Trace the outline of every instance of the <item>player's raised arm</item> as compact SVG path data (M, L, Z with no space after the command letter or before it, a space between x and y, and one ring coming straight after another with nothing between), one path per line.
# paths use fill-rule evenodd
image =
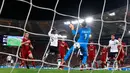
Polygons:
M110 48L111 47L110 40L108 46L106 46L106 48Z
M50 29L50 31L48 33L49 36L51 36L52 29Z
M74 31L74 26L75 25L71 24L69 26L72 31L73 35L77 34L76 33L75 29Z
M63 36L59 34L58 33L56 37L65 39L66 37L67 39L67 36Z
M74 26L75 25L71 24L69 26L71 30L74 30Z

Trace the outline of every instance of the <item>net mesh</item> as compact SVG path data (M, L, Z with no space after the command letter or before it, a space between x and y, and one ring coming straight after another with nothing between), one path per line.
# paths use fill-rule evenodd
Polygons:
M57 0L56 4L55 5L54 9L42 7L35 5L31 2L34 0L30 0L29 2L25 0L16 0L24 3L28 3L26 4L30 5L30 7L28 11L28 13L26 17L26 21L24 23L24 28L16 27L14 26L0 25L0 27L12 28L24 31L23 35L25 32L29 32L27 33L32 34L38 36L45 36L49 37L48 35L44 34L40 34L32 32L26 30L26 28L28 21L32 8L33 7L37 8L38 9L48 10L53 12L54 14L53 13L53 18L51 24L50 30L54 27L54 23L55 21L56 15L60 15L63 16L77 19L78 21L78 23L81 18L80 17L80 9L82 4L82 0L80 0L78 7L78 13L77 15L79 16L74 16L61 13L57 12L57 5L59 4L59 0ZM103 18L106 5L106 0L104 0L104 2L101 15L101 17L100 15L101 19L96 19L93 21L100 21L101 23L100 32L98 38L98 43L94 43L97 45L98 45L98 50L94 59L93 64L92 62L92 67L93 67L96 60L100 52L100 47L104 45L102 45L100 44L101 40L102 33L104 25L104 23L124 23L124 28L121 38L122 41L123 39L126 31L127 25L128 24L130 23L128 22L127 21L127 17L129 4L129 0L126 0L127 2L126 6L125 15L123 20L111 21L105 21ZM46 49L43 55L42 60L36 60L26 59L20 58L18 54L19 54L20 46L18 47L17 52L16 54L12 54L4 52L0 52L0 54L10 55L16 57L15 63L11 71L10 72L10 73L14 73L13 72L18 61L18 59L20 59L30 61L34 61L41 62L42 64L37 73L40 73L41 70L44 66L44 64L56 65L57 67L57 64L46 62L45 59L47 58L48 50L47 52L50 43L50 39L46 47ZM73 39L73 40L66 39L66 41L70 41L76 43L76 41L77 31L79 27L80 23L79 22L76 29L76 34ZM70 69L71 68L70 66L73 54L74 54L74 51L73 51L68 62L68 64L69 65L65 66L69 68L68 71L68 73L70 73ZM2 4L0 10L0 15L2 11L4 6L5 0L2 0ZM115 70L114 70L110 73L114 73ZM93 70L91 70L91 73L93 73ZM129 47L129 45L125 46L128 47Z

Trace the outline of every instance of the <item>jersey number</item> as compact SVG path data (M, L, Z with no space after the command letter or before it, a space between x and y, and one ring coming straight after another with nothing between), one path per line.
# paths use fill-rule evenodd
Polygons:
M87 39L87 34L85 34L84 37L84 39Z

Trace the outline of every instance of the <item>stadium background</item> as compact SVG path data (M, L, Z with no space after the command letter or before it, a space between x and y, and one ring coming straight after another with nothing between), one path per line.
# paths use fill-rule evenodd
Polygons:
M103 32L102 33L101 40L101 44L103 45L107 45L109 40L110 40L110 35L114 33L115 35L116 33L116 38L121 37L121 36L123 32L124 27L124 23L122 22L117 22L113 23L109 22L104 22ZM43 36L30 35L30 40L31 38L32 43L34 46L33 54L35 59L39 59L41 60L47 45L49 40L49 37ZM26 30L34 33L45 34L47 35L51 25L51 21L44 20L46 21L40 20L29 20L27 24ZM21 36L23 33L23 31L16 29L10 28L0 27L0 35L1 33L0 40L0 50L1 52L5 52L13 54L16 54L17 48L18 47L7 47L3 46L2 39L3 35L12 35ZM125 6L109 11L105 12L103 17L104 19L104 21L112 21L117 20L115 21L122 20L123 20L125 15L125 10L126 6ZM65 36L66 34L68 39L72 39L73 37L71 31L67 25L64 25L64 22L68 20L55 20L54 26L57 30L58 32L65 31ZM0 24L2 25L13 26L17 27L24 28L24 22L26 21L22 20L6 19L4 19L0 18ZM89 40L93 40L95 44L96 43L98 42L99 31L100 32L101 23L100 21L96 21L91 24L92 32L92 38ZM126 33L123 39L123 40L127 45L130 44L130 25L128 22ZM71 66L74 67L78 65L79 65L79 58L78 60L75 53L74 55L71 62ZM49 54L46 61L52 63L56 63L55 55L51 54ZM130 47L128 47L128 54L125 58L125 65L128 66L130 65ZM0 54L0 65L5 65L6 61L6 56L8 55ZM93 15L94 19L100 19L101 14L95 14L97 15ZM128 21L130 21L130 15L128 11L127 20ZM113 12L117 15L113 16L108 15ZM73 45L72 44L72 42L68 42L69 46ZM37 65L39 66L42 64L39 62L37 62ZM50 65L46 65L44 66L49 66L53 67ZM100 56L98 56L97 61L99 57ZM14 58L15 60L15 57Z

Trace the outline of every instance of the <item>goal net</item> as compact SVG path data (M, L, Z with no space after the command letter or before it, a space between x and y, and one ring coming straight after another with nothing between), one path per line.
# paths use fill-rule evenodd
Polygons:
M129 0L126 0L126 4L123 8L114 10L109 12L105 12L105 8L107 7L107 0L103 1L102 11L100 14L94 15L85 19L81 17L81 10L82 4L85 0L79 0L78 7L77 6L78 11L77 16L70 15L61 13L57 11L58 5L60 2L60 0L56 0L55 4L54 9L39 6L34 4L32 0L15 0L20 2L22 3L30 5L29 6L28 12L26 16L26 19L22 21L23 20L4 19L0 18L0 28L1 30L7 32L5 33L1 33L0 35L0 39L2 39L2 45L0 51L0 57L1 61L0 62L1 66L0 67L3 68L11 68L11 69L10 73L13 73L14 69L19 67L21 60L28 61L32 61L36 62L36 68L38 69L37 73L39 73L43 69L58 69L57 66L59 66L57 58L57 54L54 54L56 53L50 51L51 37L51 36L47 34L53 29L55 29L61 37L67 37L63 40L68 43L70 49L75 43L77 48L77 45L78 47L77 41L80 35L78 35L78 30L83 27L79 26L84 22L89 25L93 32L89 35L89 39L91 42L92 38L94 43L92 44L96 46L96 53L94 58L91 62L91 68L88 63L88 61L87 60L85 67L82 69L87 70L92 70L89 72L93 73L94 70L112 70L111 73L112 73L116 70L130 70L129 61L130 63L129 55L130 57L129 50L129 38L127 33L130 33L129 28L128 15L129 17ZM117 54L116 59L114 59L113 63L109 63L109 59L106 59L106 64L110 64L103 68L101 66L101 52L103 47L108 45L111 35L109 35L114 33L119 36L115 38L117 39L118 37L122 38L120 39L125 42L125 46L123 46L125 49L125 56L123 62L124 62L123 66L120 67L115 64L120 64L116 61L120 53L118 53ZM26 32L30 34L30 39L34 48L32 51L33 55L34 55L34 59L27 59L21 58L20 53L22 39L24 35ZM67 62L64 63L67 63L63 65L65 70L68 70L68 73L72 70L80 70L80 61L81 63L80 50L82 49L76 49L76 51L72 50L72 52ZM39 10L49 11L53 12L53 17L51 21L37 21L29 20L30 15L31 17L31 11L35 8ZM70 25L68 24L73 24L75 28L76 33L73 37L71 31L72 30L68 29ZM64 17L68 17L69 19L68 20L70 21L60 20L56 20L56 15L58 15ZM3 10L4 10L4 6L6 2L6 0L2 0L0 11L1 15ZM118 13L119 15L116 16L117 10L122 12L123 13ZM82 43L88 45L91 45L91 43ZM64 39L58 38L58 40L62 40ZM122 17L118 17L121 15L119 14L123 15ZM118 50L118 52L122 51ZM81 43L78 42L80 45Z

